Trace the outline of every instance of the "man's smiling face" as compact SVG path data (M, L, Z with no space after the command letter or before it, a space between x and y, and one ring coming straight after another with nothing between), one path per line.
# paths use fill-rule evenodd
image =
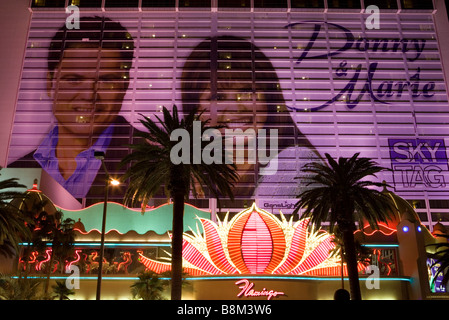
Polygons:
M69 48L64 51L63 57L53 73L53 77L48 78L48 94L54 98L53 112L60 128L65 133L74 134L82 136L101 133L109 124L114 122L121 108L123 99L126 93L129 81L129 76L126 68L121 67L126 64L121 60L118 52L110 50L102 50L98 48L83 48Z

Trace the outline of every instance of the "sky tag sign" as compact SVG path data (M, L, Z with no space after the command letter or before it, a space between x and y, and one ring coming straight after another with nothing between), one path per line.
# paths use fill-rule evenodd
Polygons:
M448 179L448 161L445 149L445 144L443 139L389 139L390 156L393 173L394 182L396 191L415 191L431 188L437 189L446 187Z

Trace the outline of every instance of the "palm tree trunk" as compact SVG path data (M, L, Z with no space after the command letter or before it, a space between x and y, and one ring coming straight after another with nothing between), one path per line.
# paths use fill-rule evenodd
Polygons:
M343 246L340 246L341 265L341 279L342 289L344 289L344 269L343 252Z
M184 205L184 192L178 190L173 193L173 218L172 251L172 268L171 291L171 300L181 300L182 296L182 256L183 234L183 227Z
M29 258L31 250L30 246L30 242L29 241L26 248L25 246L24 252L22 256L25 261L25 266L24 275L23 277L26 282L27 278L27 277L30 270ZM19 281L20 279L23 271L21 270L19 274ZM20 254L19 256L19 262L20 260Z
M352 228L346 230L342 230L344 247L346 258L350 290L351 298L353 300L361 300L361 293L358 274L356 250Z

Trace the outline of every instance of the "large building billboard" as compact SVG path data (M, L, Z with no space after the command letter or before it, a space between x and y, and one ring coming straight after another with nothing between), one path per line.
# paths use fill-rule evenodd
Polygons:
M100 162L93 155L92 150L106 151L106 165L112 173L120 175L126 168L117 169L117 165L128 150L127 145L134 142L133 131L142 130L139 123L142 114L154 118L165 107L176 105L185 112L199 105L212 121L244 130L274 129L277 133L278 151L274 174L260 174L265 165L259 162L238 164L241 179L234 190L238 199L257 199L261 208L289 208L303 185L303 180L297 179L304 164L322 158L326 152L334 157L349 156L359 152L391 170L378 177L379 181L386 180L399 195L429 205L429 201L446 199L449 194L449 177L447 156L449 109L433 16L430 12L408 13L381 12L379 28L369 29L365 23L369 15L356 12L223 12L163 11L81 13L81 29L66 29L67 13L35 11L32 16L8 158L8 167L25 168L42 168L46 176L84 205L102 200L104 177ZM120 191L112 194L115 201L120 201Z

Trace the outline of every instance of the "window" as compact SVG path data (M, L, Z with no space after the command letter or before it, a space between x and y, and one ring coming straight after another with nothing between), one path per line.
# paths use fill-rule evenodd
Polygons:
M439 208L437 209L445 208L449 209L449 200L429 200L429 204L430 208Z
M437 213L433 212L431 213L432 219L432 221L435 223L439 221L449 221L449 212L441 213L442 212Z
M106 0L105 3L105 7L123 7L121 8L128 7L136 7L137 9L138 4L138 0Z
M379 7L381 9L397 9L397 1L395 0L365 0L364 2L365 8L369 6L370 5L375 5Z
M175 5L175 0L142 0L142 7L174 7Z
M209 0L179 0L179 7L205 7L203 8L211 7L211 1Z
M65 0L33 0L32 3L32 7L62 7L62 9L65 5Z
M291 7L294 8L324 8L324 0L291 0Z
M218 7L222 7L231 8L229 7L236 8L248 8L251 6L250 1L251 0L218 0Z
M81 8L85 7L88 8L93 8L97 7L100 8L102 4L102 1L100 0L72 0L72 5L76 5L80 7ZM75 2L77 3L74 3Z
M254 0L254 7L257 8L286 8L287 6L287 1L285 0Z
M328 7L330 8L349 9L360 9L361 7L360 1L358 0L328 0Z
M408 201L412 206L415 209L425 209L426 207L426 205L425 200L408 200Z
M433 9L433 6L432 1L428 0L401 0L401 5L403 9Z

